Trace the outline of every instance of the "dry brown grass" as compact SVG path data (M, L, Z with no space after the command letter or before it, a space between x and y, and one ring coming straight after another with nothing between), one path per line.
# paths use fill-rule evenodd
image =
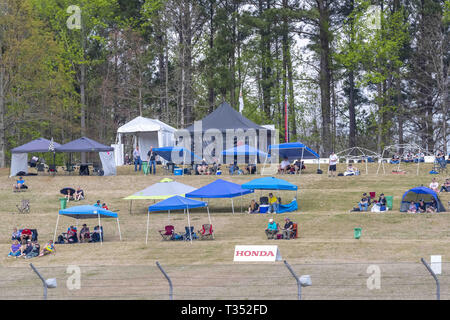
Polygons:
M299 239L292 241L272 241L265 239L264 231L269 215L251 215L240 213L240 204L245 208L254 195L248 195L235 201L236 215L231 215L231 202L227 199L210 200L210 209L216 236L215 241L173 242L163 242L158 232L168 221L167 213L152 214L150 218L150 242L145 246L146 210L152 201L133 201L133 215L128 213L129 205L123 198L160 180L163 176L146 176L134 173L132 166L119 168L119 175L114 177L47 176L25 177L30 188L27 192L13 193L12 188L15 178L8 178L8 170L0 170L0 252L4 253L0 259L1 266L0 279L8 279L11 268L28 268L29 261L6 258L10 243L10 235L13 227L38 228L40 243L52 238L59 207L59 189L68 186L81 186L87 192L87 200L77 204L92 204L98 199L107 203L110 209L119 211L123 241L120 243L115 221L102 220L106 233L104 246L97 244L58 245L56 255L33 259L33 263L41 268L60 268L72 264L95 267L102 266L103 272L114 274L114 270L120 266L146 266L153 269L157 260L180 277L184 270L202 270L203 275L220 273L221 268L238 268L233 262L234 246L240 244L278 244L283 258L293 264L317 263L382 262L418 262L421 257L429 258L430 254L442 254L444 261L450 254L450 219L448 212L430 215L410 215L398 212L400 197L409 188L430 183L429 166L422 168L419 176L415 176L415 166L410 166L406 175L375 175L376 167L371 164L368 176L328 178L326 174L322 175L315 174L315 167L309 166L306 174L299 176L286 175L281 177L299 186L299 212L274 217L281 224L285 215L299 223ZM394 211L386 213L348 213L364 192L374 191L394 196ZM197 187L205 185L216 178L209 176L175 177L177 181ZM196 229L207 222L206 210L198 209L192 212L192 223ZM188 223L183 213L172 213L170 222L181 232ZM19 215L15 206L24 198L31 199L31 214ZM226 176L222 177L237 183L247 182L255 176ZM76 222L69 218L61 218L58 233ZM362 227L363 233L361 240L352 239L354 227ZM292 192L279 192L285 203L296 195ZM445 206L450 199L449 193L440 197ZM124 291L120 291L123 297L138 298ZM243 275L250 271L241 265L239 270ZM125 269L121 271L122 277L129 275ZM86 221L92 227L97 221ZM445 178L441 175L438 179L441 184ZM87 296L97 294L91 291ZM226 297L226 289L221 297ZM255 196L261 196L258 190Z

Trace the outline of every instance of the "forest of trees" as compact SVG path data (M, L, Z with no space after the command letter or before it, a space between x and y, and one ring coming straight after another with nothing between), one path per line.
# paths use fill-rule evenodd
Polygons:
M184 128L208 114L225 100L238 110L241 91L245 102L244 115L258 124L275 124L284 142L284 104L287 99L289 119L289 140L307 143L323 155L349 147L359 146L378 151L393 143L415 142L431 152L441 148L446 154L449 141L449 47L450 1L436 0L81 0L0 0L0 167L7 165L10 158L10 149L36 138L43 137L64 143L84 135L106 144L115 143L117 128L137 116L156 118L177 128ZM75 5L80 8L81 21L77 21L77 11Z

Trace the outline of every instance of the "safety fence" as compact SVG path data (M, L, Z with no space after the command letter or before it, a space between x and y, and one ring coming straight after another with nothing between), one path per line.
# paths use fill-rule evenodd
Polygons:
M56 279L56 288L47 287L47 299L100 299L201 300L295 300L300 298L304 300L344 299L359 300L388 300L397 299L432 300L437 299L437 283L423 263L419 261L415 263L317 263L291 265L287 262L264 264L193 265L179 266L159 264L143 265L109 266L102 265L82 266L73 265L67 266L35 267L43 279ZM0 267L0 299L44 299L44 285L36 272L30 266ZM442 273L436 276L440 287L440 299L450 299L450 262L442 262ZM311 280L310 286L298 280L307 274Z

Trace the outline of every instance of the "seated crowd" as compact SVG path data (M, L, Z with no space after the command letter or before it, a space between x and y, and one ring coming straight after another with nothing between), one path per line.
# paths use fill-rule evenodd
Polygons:
M371 211L374 212L379 212L386 211L388 210L386 196L382 193L381 192L379 199L377 200L372 201L372 198L367 193L363 193L361 200L358 203L358 207L354 207L350 212L360 211L360 212L364 211L368 211L369 207L373 204Z
M285 218L285 223L284 228L280 229L278 224L271 218L268 223L265 233L268 239L282 239L289 240L297 237L297 229L293 222L288 218Z
M12 257L19 258L17 257L25 258L29 259L30 258L47 255L53 253L57 253L52 240L49 240L44 247L41 247L37 239L37 231L26 228L19 231L14 227L11 239L12 243L10 248L10 252L8 253L8 257Z
M267 212L270 213L276 213L278 210L281 203L281 199L274 196L273 193L269 193L269 197L261 197L260 200L260 204L259 204L254 200L252 200L248 209L247 213L251 214L254 213L260 213L260 209L261 205L269 206L268 207Z
M89 228L86 224L83 224L82 228L78 233L77 227L71 226L68 228L66 232L58 236L57 244L64 244L85 243L87 242L92 243L99 242L103 240L103 227L95 226L93 231L91 232Z
M288 159L289 158L284 158L284 159L281 163L278 168L278 173L281 174L296 174L300 173L301 170L305 170L306 168L304 164L304 161L300 161L299 159L294 160L291 165Z

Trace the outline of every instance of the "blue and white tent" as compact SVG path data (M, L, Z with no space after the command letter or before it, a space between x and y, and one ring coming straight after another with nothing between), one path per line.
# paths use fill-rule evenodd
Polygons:
M420 200L424 200L425 204L429 205L433 203L433 199L436 202L437 212L444 212L446 211L444 206L440 200L436 192L429 188L421 186L423 187L417 187L406 191L402 198L400 209L401 212L408 212L409 204L412 202L418 203Z
M98 219L99 226L101 231L102 224L101 226L101 218L105 219L106 218L111 218L116 219L117 223L120 240L122 240L120 228L119 218L117 213L107 210L97 206L91 205L83 205L81 206L76 206L60 210L57 219L54 235L53 241L57 240L56 239L56 235L59 222L60 216L64 216L69 217L76 219L78 225L78 220L83 219ZM100 237L101 240L104 237Z
M159 148L153 148L153 151L157 153L160 157L169 162L172 162L176 164L183 164L202 161L202 159L187 149L182 147L161 147Z
M208 203L206 202L190 199L180 196L175 196L164 200L153 205L148 208L147 226L146 241L146 245L148 242L148 236L149 226L150 212L168 211L170 221L170 212L177 210L183 210L184 213L187 213L188 223L190 229L190 214L189 209L206 207L208 215L209 222L211 225L211 219L210 217ZM191 238L191 244L192 242L192 236Z
M229 158L239 157L237 163L246 163L247 161L244 161L248 158L249 163L257 163L259 157L260 161L268 156L268 154L254 147L245 144L243 145L235 146L235 147L222 151L222 156ZM226 161L226 163L231 163L234 161Z

